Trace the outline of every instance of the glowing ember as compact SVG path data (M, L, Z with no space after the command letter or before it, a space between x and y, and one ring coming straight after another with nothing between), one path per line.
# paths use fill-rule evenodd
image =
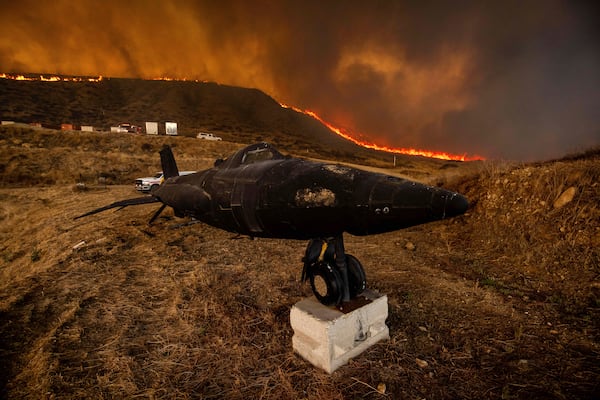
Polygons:
M302 110L293 106L290 106L279 103L282 107L291 109L298 112L308 115L316 119L328 128L338 135L360 146L371 149L392 153L408 155L421 156L446 160L461 161L467 161L484 160L485 158L476 155L472 156L467 156L466 154L460 155L443 152L432 151L408 148L394 148L385 146L381 146L376 144L363 141L357 139L350 133L340 128L334 126L322 119L319 115L312 111L308 110Z

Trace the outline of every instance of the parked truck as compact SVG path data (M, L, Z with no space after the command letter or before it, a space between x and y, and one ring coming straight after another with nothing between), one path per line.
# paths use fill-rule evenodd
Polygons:
M159 186L164 180L164 175L161 170L152 176L148 177L137 178L135 181L135 188L139 191L145 193L151 192L151 191ZM180 175L186 175L191 174L197 171L180 171Z

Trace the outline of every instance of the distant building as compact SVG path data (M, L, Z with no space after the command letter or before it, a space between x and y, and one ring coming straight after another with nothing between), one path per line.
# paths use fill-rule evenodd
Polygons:
M158 122L145 122L146 130L146 134L151 135L158 135Z
M7 121L3 120L2 122L1 120L1 125L11 125L15 123L14 121Z
M61 130L65 131L69 130L73 130L74 129L73 124L70 124L64 123L62 124L61 125Z
M165 122L165 131L167 135L177 135L177 123L175 122Z
M95 131L94 130L93 126L90 126L85 125L81 126L81 131L91 132Z

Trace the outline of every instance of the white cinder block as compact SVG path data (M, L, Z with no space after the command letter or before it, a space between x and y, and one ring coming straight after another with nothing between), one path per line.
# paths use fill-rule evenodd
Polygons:
M389 338L389 330L385 322L388 315L387 296L366 289L361 295L367 298L370 302L348 313L344 313L334 308L324 306L313 297L307 298L295 304L291 309L290 316L291 325L294 332L292 339L293 349L306 360L329 373L333 372L338 368L370 347L378 341Z

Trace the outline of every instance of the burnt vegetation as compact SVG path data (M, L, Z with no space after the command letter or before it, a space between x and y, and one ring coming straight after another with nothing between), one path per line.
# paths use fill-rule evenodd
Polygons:
M451 163L409 158L387 172L405 174L466 194L472 206L464 216L382 235L344 238L347 250L364 261L369 287L388 295L390 340L381 342L330 375L313 367L292 352L289 313L291 305L313 293L299 281L305 242L237 237L202 224L178 226L181 221L166 211L151 227L145 223L156 209L145 205L73 222L74 215L134 194L133 178L155 172L159 167L157 152L165 142L172 146L182 170L201 169L238 148L243 141L207 142L193 138L57 131L4 126L0 130L0 264L0 397L5 398L253 398L276 399L408 398L473 399L593 399L600 390L599 342L600 154L597 149L550 162L526 164L492 162ZM272 133L282 151L302 155L306 144ZM363 152L356 162L381 167L382 160ZM312 155L337 161L333 152Z

